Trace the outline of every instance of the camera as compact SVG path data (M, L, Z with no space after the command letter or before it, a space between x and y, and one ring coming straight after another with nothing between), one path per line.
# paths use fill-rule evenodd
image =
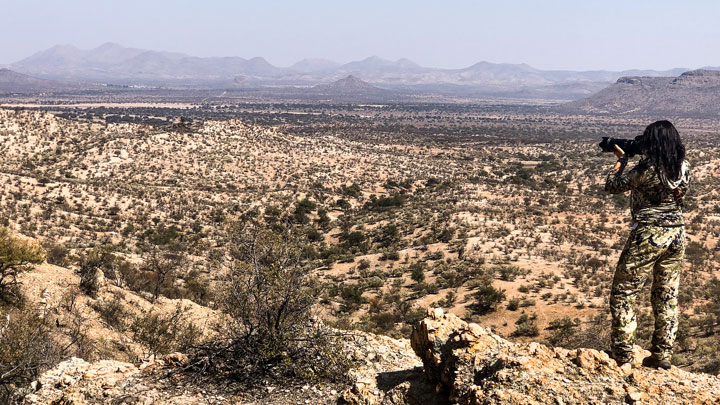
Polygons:
M644 146L642 135L632 139L624 139L607 137L603 137L599 145L603 152L615 152L615 144L624 151L627 157L632 157L639 154L643 154Z

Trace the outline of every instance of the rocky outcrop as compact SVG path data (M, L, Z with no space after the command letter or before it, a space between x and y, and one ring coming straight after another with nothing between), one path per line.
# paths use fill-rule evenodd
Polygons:
M144 362L138 365L110 360L91 362L76 358L66 360L45 373L26 390L30 392L25 399L25 405L55 404L59 405L120 404L152 405L169 404L309 404L318 405L345 402L373 404L380 398L387 404L421 403L425 404L434 403L434 386L427 383L422 371L422 363L412 350L409 340L393 338L361 332L354 332L343 335L343 343L347 358L353 362L354 366L351 372L352 384L302 384L273 381L260 382L253 392L248 392L245 387L230 385L219 377L200 380L177 371L179 367L188 364L188 357L180 353L174 353L158 359Z
M451 401L463 404L580 404L632 403L715 404L720 403L720 379L709 375L692 374L674 367L667 372L641 367L640 362L649 353L636 347L634 361L621 367L604 352L590 349L569 350L560 348L549 348L538 343L518 344L507 341L478 325L466 322L437 308L413 330L411 342L413 349L422 359L427 380L437 385L437 391L445 392Z
M520 344L509 342L477 324L469 323L435 308L415 327L411 337L411 347L423 363L422 370L410 369L394 373L395 380L389 383L387 373L377 373L373 382L366 380L347 390L342 398L351 404L424 404L458 403L463 404L585 404L631 403L654 404L720 404L720 379L709 375L688 373L673 366L668 372L641 367L641 360L650 353L636 346L633 363L619 367L605 352L589 349L568 350L561 348L551 348L535 342Z
M384 336L378 336L370 334L359 333L348 336L345 340L345 348L349 357L357 366L350 372L355 383L343 392L339 402L344 403L362 405L374 405L378 404L389 405L411 404L424 405L448 402L445 396L436 394L434 385L429 383L423 373L422 362L413 352L409 341L405 339L394 339Z
M103 360L91 363L79 358L72 358L61 363L44 374L30 385L33 392L26 396L23 403L27 405L48 405L132 404L139 405L173 404L177 405L230 403L227 394L216 392L209 387L199 387L188 385L178 375L168 374L168 370L184 364L188 361L187 356L179 353L173 353L163 358L142 363L138 366L128 363L111 360Z
M90 363L78 358L72 358L61 363L51 370L43 374L31 387L38 390L25 398L25 404L31 405L48 404L83 404L116 396L121 387L117 386L120 381L127 381L141 372L133 364L110 360L105 360L94 363Z
M382 98L387 97L391 97L396 94L394 92L376 87L352 75L350 75L344 78L328 84L315 86L308 90L308 94L318 94L326 96L346 98L351 97L378 97Z
M267 392L261 396L248 396L226 387L213 387L188 381L169 371L187 362L187 356L177 353L138 366L115 361L86 362L80 359L69 359L41 376L32 386L32 393L26 397L25 404L70 404L77 405L110 403L149 404L301 403L324 404L343 403L369 405L494 404L606 404L610 403L667 404L720 404L720 378L704 374L695 374L673 367L667 371L642 367L641 362L648 352L636 347L633 362L620 367L605 352L589 349L571 350L547 347L535 342L519 344L508 341L481 327L435 308L414 329L410 341L359 332L347 335L344 340L347 355L355 364L352 374L354 382L347 388L329 385L279 386L275 383L259 388Z

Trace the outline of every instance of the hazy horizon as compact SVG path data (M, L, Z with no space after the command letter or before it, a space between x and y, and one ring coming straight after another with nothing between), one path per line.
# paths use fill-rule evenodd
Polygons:
M406 58L426 67L445 68L463 68L481 61L497 63L525 63L543 70L605 70L695 68L720 65L720 56L715 53L712 39L720 36L720 28L714 21L720 10L720 3L701 1L681 5L668 1L640 1L628 4L618 1L590 4L562 1L541 4L525 0L501 4L461 1L452 5L401 1L389 3L369 1L360 5L338 4L329 1L242 3L216 0L195 4L189 1L158 0L148 3L132 0L120 4L79 0L60 3L31 0L5 5L0 21L0 35L12 39L0 49L0 64L9 64L56 45L67 44L83 49L91 49L109 41L127 47L160 51L179 52L201 57L216 56L262 57L275 66L288 66L305 58L321 58L343 63L375 56L391 60Z

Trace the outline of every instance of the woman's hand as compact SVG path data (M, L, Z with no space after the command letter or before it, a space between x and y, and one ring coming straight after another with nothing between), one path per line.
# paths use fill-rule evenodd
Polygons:
M619 171L623 164L623 159L625 159L625 152L616 144L615 143L614 148L615 148L614 153L618 159L613 168L614 171Z

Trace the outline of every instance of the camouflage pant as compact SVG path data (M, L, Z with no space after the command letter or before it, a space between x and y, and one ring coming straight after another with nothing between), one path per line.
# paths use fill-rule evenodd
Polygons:
M652 270L653 278L651 300L655 321L651 352L658 360L670 359L678 327L677 308L677 298L680 272L685 249L685 236L684 227L662 227L647 225L639 225L631 232L618 262L614 276L610 300L610 308L612 316L612 326L611 341L613 354L619 357L627 357L635 342L637 325L635 311L636 298Z

